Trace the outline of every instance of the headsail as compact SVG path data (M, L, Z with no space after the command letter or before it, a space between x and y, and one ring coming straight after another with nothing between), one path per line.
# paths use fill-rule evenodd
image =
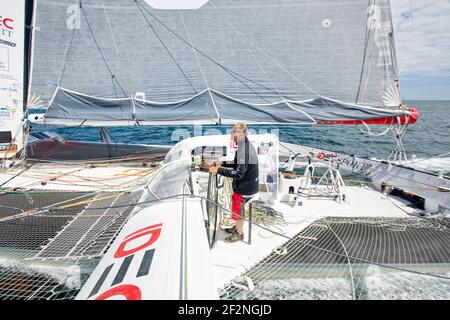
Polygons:
M389 0L344 1L337 4L335 0L279 0L223 0L193 1L192 9L184 2L183 7L177 7L177 1L167 1L162 10L160 1L129 0L111 1L81 0L77 5L71 0L54 1L44 0L39 2L37 24L41 31L37 35L33 84L33 92L49 99L59 87L93 96L113 98L130 98L135 92L144 92L148 100L172 105L180 101L194 101L206 93L219 121L218 109L229 109L229 100L245 109L249 106L276 105L269 116L276 118L278 110L297 109L290 101L335 101L336 109L330 111L319 103L317 113L339 114L342 104L397 109L397 114L402 114L397 85L396 59ZM345 117L331 120L360 120L360 113L348 113ZM262 123L257 113L249 122ZM209 104L207 113L202 121L210 121ZM307 114L307 122L311 123L315 116ZM87 109L82 119L91 119ZM300 123L295 118L281 122ZM386 117L385 110L374 118ZM59 106L52 103L53 112ZM73 105L63 105L68 109Z

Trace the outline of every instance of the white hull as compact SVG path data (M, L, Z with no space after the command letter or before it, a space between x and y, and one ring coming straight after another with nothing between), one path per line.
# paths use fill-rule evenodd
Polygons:
M262 202L283 215L282 220L264 226L254 215L250 234L249 223L245 221L243 241L230 244L224 242L225 233L217 228L216 239L210 249L212 226L205 228L205 223L209 220L206 196L208 173L199 170L191 171L191 151L204 145L213 148L227 147L222 159L232 159L233 149L227 136L209 136L185 140L172 148L161 168L144 167L138 162L110 164L96 167L84 167L80 164L76 165L37 164L4 185L9 191L48 190L82 191L95 196L97 200L80 199L87 209L60 231L58 236L37 253L29 252L26 256L30 261L44 265L55 261L61 265L86 265L86 259L92 259L88 281L80 279L80 289L76 299L208 299L250 297L256 284L255 295L260 285L280 280L305 278L309 281L329 281L323 279L369 279L373 274L373 267L381 275L389 278L400 273L419 275L425 280L450 273L448 253L442 253L438 243L434 250L441 255L438 262L429 257L410 259L408 248L422 245L419 238L412 238L402 245L392 244L382 250L378 247L370 248L370 242L366 251L374 250L372 261L365 256L354 257L341 248L351 247L359 232L345 234L350 238L342 239L338 236L327 245L337 245L338 253L328 253L328 260L313 263L300 260L295 263L283 260L309 250L320 258L322 249L314 248L339 225L364 227L389 228L386 238L395 237L398 228L409 230L425 219L415 218L422 210L411 207L407 201L381 193L370 185L346 186L344 202L330 198L287 194L288 184L305 183L305 177L287 181L279 171L278 157L282 160L286 157L278 151L278 141L273 135L250 136L250 140L258 149L264 142L269 148L259 148L260 181L267 182L268 175L272 175L271 184L263 183L254 203ZM127 204L118 198L111 203L104 194L112 194L113 198L120 192L143 194L129 208L131 213L118 230L105 254L88 255L82 244L105 236L100 229L101 223L109 224L108 217L117 205L119 210ZM39 214L39 210L31 210L0 218L0 224ZM337 285L348 294L349 298L357 299L355 285ZM62 245L72 246L62 254L48 254L60 240ZM219 199L219 216L227 216L227 197ZM70 233L77 225L85 227L79 230L78 240L69 245ZM21 170L13 170L0 174L0 184L8 180ZM348 256L349 265L332 263L333 257ZM275 255L279 255L281 260L272 264L260 264ZM90 224L80 223L82 216L93 217ZM399 250L397 256L389 257L388 250ZM97 201L105 201L98 204L99 215L93 215ZM364 235L360 241L370 240L371 235ZM296 241L303 245L303 250L294 246ZM17 251L14 259L19 259L22 253ZM444 230L443 236L448 238L448 228ZM55 206L64 209L67 204ZM443 286L449 288L445 278Z

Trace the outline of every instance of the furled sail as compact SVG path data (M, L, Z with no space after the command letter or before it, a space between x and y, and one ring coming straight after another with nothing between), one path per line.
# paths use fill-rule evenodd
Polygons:
M103 122L112 125L137 120L146 123L172 123L178 120L188 123L222 123L238 119L253 123L309 123L373 119L406 114L400 108L397 78L396 60L389 0L348 0L344 1L328 0L219 0L185 1L180 8L178 1L134 0L40 0L37 7L36 40L32 86L32 92L50 101L46 122L65 124L67 119L86 120L86 124ZM133 99L135 92L143 92L148 101ZM110 115L103 114L105 105L109 105Z
M304 101L293 101L287 100L266 104L256 104L240 101L212 90L206 90L188 99L168 103L149 101L133 98L118 98L112 99L93 97L59 88L56 93L47 111L45 118L46 123L51 124L106 126L120 125L187 124L232 124L238 121L244 121L248 123L269 124L285 123L296 124L311 124L325 122L349 121L396 117L402 114L402 110L392 110L358 106L358 105L320 98Z

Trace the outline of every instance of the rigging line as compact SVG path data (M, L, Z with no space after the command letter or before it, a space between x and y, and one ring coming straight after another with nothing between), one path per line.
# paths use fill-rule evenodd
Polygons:
M362 95L362 102L360 103L364 103L365 101L367 88L369 81L371 71L372 63L372 59L373 55L372 53L372 49L371 46L369 50L368 48L369 54L369 58L367 74L365 81L364 87ZM374 36L375 38L375 35Z
M257 96L262 100L268 103L271 103L271 101L263 97L255 91L249 86L245 83L241 81L240 82L244 85ZM255 59L253 55L252 56L253 60L258 63L259 62ZM193 49L197 59L198 60L195 49ZM250 49L246 46L250 54L252 54L251 53ZM232 26L229 22L229 21L226 17L226 21ZM261 66L259 66L261 70L265 73ZM245 43L244 43L241 38L241 42L245 45ZM183 23L185 26L184 20L183 18ZM185 27L186 31L187 31L186 25ZM237 32L235 31L238 36L239 36ZM181 11L180 14L181 18L182 17L181 15ZM212 0L211 3L212 5ZM234 27L233 28L234 30Z
M236 31L238 33L247 41L251 44L260 52L270 59L272 62L278 66L292 77L299 83L307 89L317 96L321 96L297 77L288 70L280 63L277 61L271 56L259 47L252 41L246 37L230 23L228 19L227 20L227 21Z
M280 146L286 149L287 149L288 153L289 151L291 155L295 155L298 154L291 149L283 144L280 144ZM288 159L287 161L289 161Z
M37 159L42 159L46 157L52 153L57 151L61 149L65 144L64 142L58 145L57 143L52 149L51 149L46 153ZM65 140L69 140L79 129L87 120L88 119L84 119L75 129Z
M370 30L367 25L367 20L368 22L370 15L370 13L367 9L366 24L366 29L364 46L363 55L360 77L358 89L355 101L355 104L357 104L359 100L360 93L363 80L363 78L368 49L369 40L370 34ZM368 8L370 8L372 1L373 0L369 0L368 3Z
M302 110L293 107L284 97L280 92L278 88L269 76L261 64L256 58L253 54L250 49L244 41L243 37L242 39L242 34L231 24L228 18L225 18L227 22L233 29L233 30L244 45L247 49L253 59L257 64L271 84L274 88L277 94L288 107L302 113L306 116L311 120L312 120L313 124L317 124L317 120L316 122L312 117ZM255 45L254 46L258 49Z
M366 127L367 131L362 130L357 124L357 127L360 131L362 133L372 137L380 137L386 135L392 127L394 125L390 124L388 128L383 131L384 132L378 133L376 134L372 132L371 128L367 125L365 121L362 120L362 124Z
M115 84L114 79L114 77L111 77L111 79L114 91L115 97L118 98L118 94L117 93Z
M197 51L193 45L192 42L191 38L186 25L183 17L181 13L181 11L179 11L180 16L182 20L184 27L187 33L190 44L192 48L198 64L200 68L202 76L203 77L205 82L206 82L206 80L198 58ZM248 85L244 82L237 78L231 74L232 76L242 84L245 86L262 100L267 102L269 103L271 102L264 98L259 94L255 91ZM209 89L209 85L206 83L206 84ZM212 99L212 94L211 97Z
M270 102L272 101L268 100L255 91L255 90L244 82L237 78L233 76L233 78L234 78L239 81L239 82L245 86L252 92L262 100L268 103L272 103ZM183 23L184 25L184 21L183 19ZM194 51L195 53L195 49L193 49ZM255 58L254 60L256 61ZM228 19L227 20L228 22Z
M157 38L163 46L166 51L177 66L179 70L180 70L184 77L187 81L194 92L196 94L198 94L192 83L189 79L189 78L171 52L159 35L156 31L154 27L150 22L147 17L142 10L141 5L137 0L135 0L135 2L139 10L149 26Z
M109 18L109 16L108 16L104 2L104 0L101 0L103 8L106 18L109 29L112 37L113 41L117 54L120 54L120 52L117 45L114 35Z
M127 95L119 82L113 73L104 55L94 34L86 14L84 8L81 3L81 0L80 3L80 8L86 21L88 28L91 34L93 39L100 54L106 67L107 67L108 71L113 79L114 80L116 81L118 85L125 97L127 97Z
M367 25L368 33L369 31L369 36L368 41L370 41L371 37L371 35L373 35L372 39L374 40L372 42L368 44L367 51L369 54L369 60L366 79L365 80L364 89L362 95L362 102L361 100L362 104L366 98L367 85L369 84L370 73L372 69L372 58L373 54L372 49L375 43L376 46L375 38L378 29L376 25L374 26L372 25L374 21L371 21L371 26ZM368 25L369 21L369 19L371 15L375 14L375 6L376 0L373 0L372 5L368 8L372 7L372 11L368 12L367 23ZM370 32L371 29L374 32ZM358 98L359 96L359 90L358 92Z
M298 142L302 139L295 138L287 133L287 132L280 129L278 130L291 141L293 145L298 146L302 148L309 148L319 150L323 150L322 148L318 147L312 147L305 144L302 144ZM313 131L314 129L314 135L313 133L312 138L306 137L307 140L314 139L314 144L312 144L316 146L318 145L317 138L318 134L316 134L317 127L312 127ZM290 142L280 140L281 143L288 143ZM338 151L330 151L328 152L334 153L338 153ZM282 146L286 148L288 148L286 146L279 144ZM297 129L299 128L293 127L293 129ZM296 154L297 152L293 153Z
M308 243L302 241L294 237L290 237L282 233L269 229L264 226L251 221L241 216L241 219L259 227L276 235L280 236L289 240L297 242L321 251L345 258L348 258L354 261L359 262L376 265L382 267L390 269L412 273L427 276L448 280L450 279L450 277L439 275L430 274L423 272L398 267L364 259L351 256L347 256L343 254ZM181 193L181 194L174 195L136 203L103 207L85 208L85 211L92 210L104 210L112 208L135 207L140 205L158 202L183 197L202 199L211 203L231 215L234 213L220 204L203 196L190 194ZM51 211L52 209L57 210L65 210L60 208L51 208L54 206L48 206L47 208L33 213L38 214Z
M388 50L391 55L391 64L393 65L392 47L390 46L391 42L389 41L392 39L388 38L387 44L383 39L386 35L385 30L386 32L386 28L383 23L380 27L380 40L382 51L381 49L383 59L384 74L384 79L386 83L384 86L386 90L387 85L389 84L387 80L390 78L389 73L388 55L387 54ZM385 8L383 12L385 12L391 8L386 8L386 3L380 5L381 8ZM393 28L392 25L392 19L391 22L391 28ZM387 47L385 45L389 46L389 48L385 48ZM384 31L383 33L382 35L382 31Z
M65 52L65 57L63 66L61 71L58 77L57 82L57 86L59 86L61 82L65 72L69 58L72 45L76 29L77 29L75 24L74 24L71 32L68 37ZM81 7L81 0L78 1L78 6Z
M354 279L353 270L351 262L350 257L347 250L345 245L341 239L338 235L331 227L328 222L325 222L325 223L330 230L336 238L337 238L343 249L348 263L351 280L352 290L352 294L353 300L357 300L356 299L355 280Z
M230 69L216 61L205 53L197 48L191 45L177 33L170 28L166 25L157 17L141 4L142 8L150 15L160 24L171 33L184 43L209 60L225 71L227 72L237 80L244 84L240 79L236 78L236 76L246 80L265 89L270 92L274 93L273 90L259 83L240 74ZM136 1L138 0L133 0Z
M2 187L8 183L9 182L18 177L22 174L30 169L33 165L32 163L30 166L22 170L18 173L12 177L1 184L0 187Z
M199 60L197 54L195 50L193 50L199 68L203 79L207 88L217 116L218 117L219 125L221 121L221 117L216 105L214 98L212 94L208 83ZM184 19L180 10L178 10L178 12L182 22L192 48L194 48L193 43L186 25Z
M57 80L57 85L59 86L61 82L64 75L65 71L67 67L68 62L73 41L76 29L75 27L74 27L68 37L66 47L65 57L63 66Z

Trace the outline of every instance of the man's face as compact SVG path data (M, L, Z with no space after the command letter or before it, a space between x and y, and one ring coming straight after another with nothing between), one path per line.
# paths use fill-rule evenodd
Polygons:
M234 142L238 142L244 140L245 138L245 131L242 127L238 126L234 126L232 130L232 139Z

